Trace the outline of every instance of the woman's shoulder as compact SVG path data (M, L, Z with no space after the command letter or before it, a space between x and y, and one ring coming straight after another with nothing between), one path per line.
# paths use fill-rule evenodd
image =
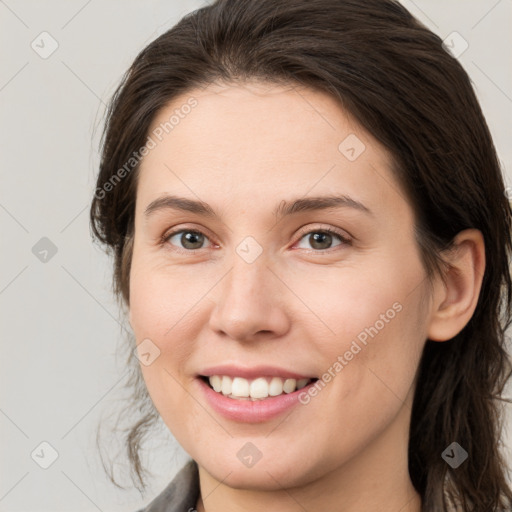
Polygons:
M196 505L199 494L199 480L197 463L191 459L183 466L163 491L158 495L144 508L135 512L187 512L190 510L195 510Z

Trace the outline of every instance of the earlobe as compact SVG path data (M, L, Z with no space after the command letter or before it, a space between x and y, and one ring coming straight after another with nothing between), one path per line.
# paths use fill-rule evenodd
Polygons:
M438 276L439 282L434 291L430 321L428 331L428 338L433 341L446 341L454 337L464 328L471 318L476 308L482 284L485 267L485 246L482 234L478 229L468 229L460 232L455 238L453 245L443 256L449 265L445 273L445 285Z

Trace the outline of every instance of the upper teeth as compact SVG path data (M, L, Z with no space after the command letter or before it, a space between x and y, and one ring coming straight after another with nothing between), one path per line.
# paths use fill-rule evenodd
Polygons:
M283 393L290 393L305 386L309 383L310 379L284 379L277 377L266 378L262 377L250 380L240 377L235 377L214 375L209 377L209 381L214 390L232 398L245 398L260 399L279 395Z

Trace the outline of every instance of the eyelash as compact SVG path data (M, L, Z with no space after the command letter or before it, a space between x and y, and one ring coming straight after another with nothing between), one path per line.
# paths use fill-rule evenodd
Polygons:
M320 253L329 252L337 247L351 244L351 240L340 232L330 227L323 227L321 228L311 229L307 231L301 231L298 235L298 242L300 242L306 235L314 233L326 233L338 237L341 243L339 245L326 249L311 249L307 252ZM172 245L167 242L176 234L187 232L189 233L200 234L209 240L208 236L199 230L190 228L182 228L170 232L166 232L160 239L160 245ZM182 253L195 253L203 249L186 249L174 246L172 246L172 250Z

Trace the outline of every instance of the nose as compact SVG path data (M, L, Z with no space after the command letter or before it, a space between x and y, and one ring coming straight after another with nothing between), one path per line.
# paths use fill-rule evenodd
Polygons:
M278 337L283 335L290 329L290 320L285 307L285 287L282 282L268 266L266 258L262 255L251 263L247 263L235 253L232 266L225 277L218 284L215 288L216 294L210 292L210 297L216 303L210 314L210 328L217 333L239 341L248 341L257 339Z

